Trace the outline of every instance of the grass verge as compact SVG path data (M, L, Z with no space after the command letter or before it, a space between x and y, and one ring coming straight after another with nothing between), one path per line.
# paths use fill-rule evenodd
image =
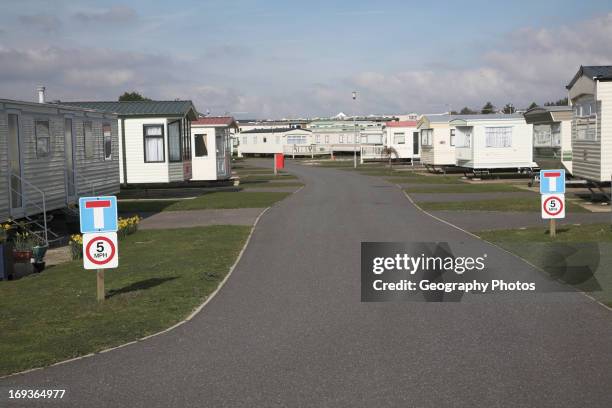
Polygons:
M431 185L405 187L405 191L409 193L470 193L493 192L524 192L526 191L507 184L470 184L465 183L461 184Z
M146 212L177 211L182 211L206 209L224 209L247 208L265 208L286 197L291 193L283 192L212 192L193 199L177 200L150 200L128 201L118 201L119 212L127 212L131 213Z
M100 305L95 300L96 286L95 272L83 270L81 261L75 261L53 267L38 275L34 275L15 281L0 282L0 376L45 365L119 345L165 329L183 319L209 295L226 275L241 250L251 227L239 226L212 226L187 229L140 231L120 242L120 268L106 271L107 300Z
M540 212L541 201L539 195L532 198L520 197L511 197L502 199L480 200L457 201L449 202L418 202L418 205L425 210L438 211L444 210L457 211L489 211L512 212ZM589 212L582 207L571 202L566 202L566 213Z
M477 232L479 236L502 247L507 250L516 254L544 270L552 276L561 280L580 290L587 292L596 299L612 308L612 276L609 272L609 267L612 263L612 227L608 224L589 224L587 225L565 225L557 229L557 236L553 238L542 228L485 231Z

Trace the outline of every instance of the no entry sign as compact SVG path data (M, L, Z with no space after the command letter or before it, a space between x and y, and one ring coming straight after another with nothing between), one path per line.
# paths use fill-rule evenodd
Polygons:
M542 219L561 219L565 218L565 203L564 194L542 194L541 197Z
M101 269L118 268L118 255L117 234L114 232L108 232L106 233L89 233L83 234L83 264L85 269Z

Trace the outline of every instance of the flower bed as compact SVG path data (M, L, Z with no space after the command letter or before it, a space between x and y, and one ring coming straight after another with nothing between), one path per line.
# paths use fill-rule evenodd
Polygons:
M118 218L118 228L117 235L120 240L134 233L138 230L138 226L140 222L141 218L137 216L126 218ZM82 247L83 243L82 234L75 234L70 237L69 244L71 256L72 260L82 259L83 251Z

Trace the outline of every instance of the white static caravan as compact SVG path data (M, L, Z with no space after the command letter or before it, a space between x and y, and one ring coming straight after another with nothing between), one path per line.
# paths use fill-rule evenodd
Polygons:
M176 182L183 182L191 179L192 175L191 122L197 118L197 113L192 101L168 101L70 102L69 105L94 109L117 113L118 117L120 168L120 179L122 184L156 184Z
M598 184L611 181L612 173L612 66L581 66L578 72L567 86L569 102L573 109L572 126L572 175Z
M571 134L572 108L569 106L549 106L539 107L539 106L528 110L524 115L525 119L528 124L533 124L533 138L534 160L541 169L557 169L561 166L565 168L570 175L572 172L572 147Z
M231 131L238 128L233 117L204 117L192 122L191 125L191 142L193 147L192 168L192 181L203 181L224 180L230 178L231 174L231 164L232 144Z
M239 139L238 156L241 157L245 155L258 154L267 155L286 152L287 147L292 148L295 146L307 146L313 144L312 132L308 129L292 128L273 128L271 129L254 129L242 132L237 135Z
M119 190L119 162L117 128L117 117L113 114L52 103L44 103L44 89L39 91L39 103L35 103L0 99L0 222L10 218L17 219L40 215L46 217L45 212L62 209L78 202L79 196L95 194L116 194Z
M395 158L400 159L408 159L412 160L420 158L420 139L416 121L392 121L385 124L385 136L384 145L389 148L392 148L396 153Z
M417 129L419 130L421 142L421 162L428 168L434 170L437 168L445 169L443 168L456 165L455 156L454 129L449 123L452 117L448 115L425 115L417 122Z
M456 165L460 167L477 170L504 169L516 169L520 170L537 168L537 164L533 160L533 144L532 125L526 123L522 115L516 114L484 114L480 115L463 115L453 116L449 124L454 128L454 138Z

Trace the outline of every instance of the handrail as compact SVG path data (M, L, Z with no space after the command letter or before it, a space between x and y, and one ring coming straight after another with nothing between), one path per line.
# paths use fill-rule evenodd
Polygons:
M48 245L48 230L47 226L46 205L46 199L45 192L33 184L22 177L9 170L9 186L11 191L20 195L22 202L22 208L26 209L29 204L27 195L13 188L13 177L17 178L22 184L21 190L24 191L23 184L25 184L32 189L41 194L42 202L42 207L34 202L32 205L42 211L43 215L44 233L44 237L45 245Z

